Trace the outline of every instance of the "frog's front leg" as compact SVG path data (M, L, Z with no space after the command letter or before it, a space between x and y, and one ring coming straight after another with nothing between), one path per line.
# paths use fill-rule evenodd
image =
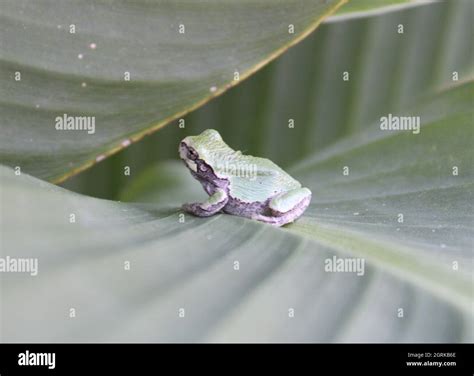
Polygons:
M197 203L185 204L182 206L183 210L196 216L203 217L211 216L217 213L226 205L228 201L228 197L227 192L223 189L217 189L205 202L201 203Z
M307 188L298 188L282 193L274 197L270 200L268 208L271 215L267 215L259 214L252 217L254 219L277 226L281 226L294 221L303 214L310 202L311 198L311 191Z

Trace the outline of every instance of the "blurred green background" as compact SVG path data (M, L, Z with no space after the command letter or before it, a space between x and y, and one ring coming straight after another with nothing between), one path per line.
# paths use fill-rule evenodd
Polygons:
M177 145L184 136L196 134L207 128L214 128L220 131L225 141L232 147L250 154L269 158L284 167L288 167L312 153L318 152L341 139L371 126L384 114L404 110L425 94L452 81L452 72L457 71L461 82L472 73L472 8L472 1L446 1L384 14L345 20L328 20L314 33L273 62L234 88L184 118L186 128L180 129L176 120L159 131L62 184L66 188L92 196L117 200L120 191L155 162L178 158ZM404 34L397 34L398 24L404 24ZM124 166L130 166L130 176L124 175ZM349 72L349 81L343 81L343 72ZM294 128L288 128L289 119L294 119Z

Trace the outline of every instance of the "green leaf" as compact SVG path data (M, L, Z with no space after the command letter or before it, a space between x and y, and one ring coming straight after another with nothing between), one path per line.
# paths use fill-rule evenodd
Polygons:
M220 215L206 219L183 215L177 206L182 202L197 197L196 184L181 166L166 165L152 170L130 187L127 194L129 199L158 200L148 204L119 203L75 194L28 176L16 176L11 169L1 168L2 192L3 233L2 256L38 257L39 275L26 278L17 273L2 273L2 299L3 341L223 341L445 342L472 341L472 190L474 183L470 157L473 81L438 92L413 108L424 121L420 133L381 132L376 124L295 166L292 172L313 190L314 198L304 217L294 224L280 228L229 215ZM325 264L334 257L364 259L364 274L327 272ZM350 175L344 176L340 171L344 164L350 164ZM459 175L452 174L452 165L459 166ZM70 308L75 309L76 318L69 318ZM401 224L397 218L400 212L405 216ZM70 214L75 214L75 223L70 223ZM182 307L186 318L178 317ZM131 270L123 270L128 261Z
M88 167L210 100L236 83L234 72L243 80L314 30L323 18L335 10L344 0L236 1L217 2L210 0L196 2L144 1L106 3L95 0L79 1L39 0L8 0L1 3L0 87L0 112L2 135L0 142L0 161L4 164L21 167L23 171L44 179L59 181ZM94 118L95 126L90 135L86 130L56 130L57 120L65 115ZM294 33L289 32L289 24L294 25Z

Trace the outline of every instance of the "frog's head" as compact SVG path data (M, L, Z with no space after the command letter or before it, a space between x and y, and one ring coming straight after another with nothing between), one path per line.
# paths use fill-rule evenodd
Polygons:
M189 169L190 169L198 174L198 159L209 166L213 167L221 152L228 148L217 131L213 129L208 129L196 136L189 136L183 139L180 144L179 149L180 158L185 162Z

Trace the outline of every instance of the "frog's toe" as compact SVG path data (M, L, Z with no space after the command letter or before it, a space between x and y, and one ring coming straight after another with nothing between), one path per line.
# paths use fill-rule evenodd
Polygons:
M201 205L196 203L192 203L194 204L183 204L182 206L182 210L193 215L200 217L206 217L214 215L218 211L214 210L207 210L203 209Z

